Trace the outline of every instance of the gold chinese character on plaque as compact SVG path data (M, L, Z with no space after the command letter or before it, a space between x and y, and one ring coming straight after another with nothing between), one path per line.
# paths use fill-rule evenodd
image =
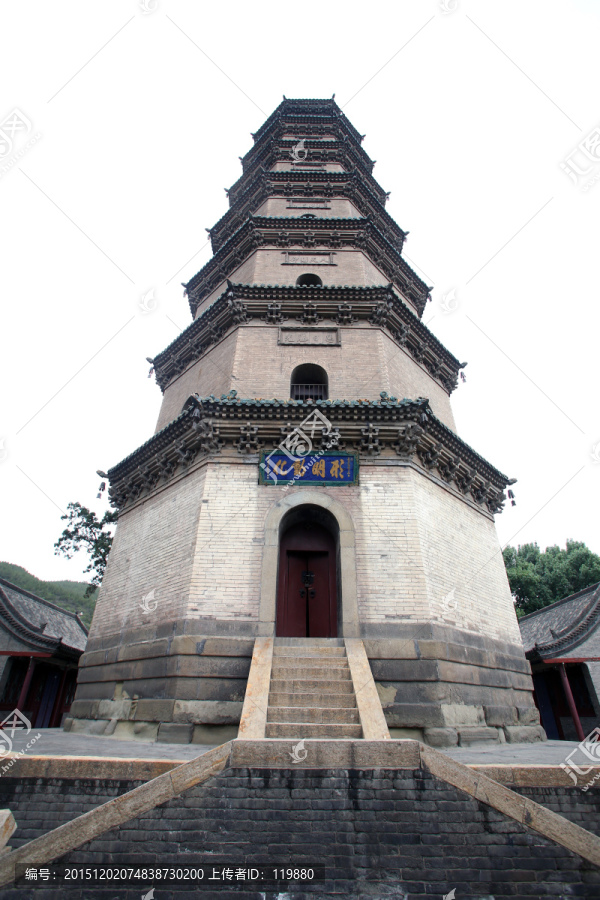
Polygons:
M321 459L313 464L312 469L312 474L316 476L321 476L319 477L325 478L325 460Z
M344 478L344 460L340 460L336 459L331 462L330 471L330 476L333 478Z

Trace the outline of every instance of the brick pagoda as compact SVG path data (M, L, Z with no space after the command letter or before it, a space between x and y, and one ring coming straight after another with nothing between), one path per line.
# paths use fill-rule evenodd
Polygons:
M237 735L253 653L261 641L275 653L266 736L366 736L364 718L327 686L327 653L341 673L349 665L355 678L365 651L377 689L369 703L375 715L378 695L391 737L415 737L435 746L544 739L494 523L510 481L457 436L450 402L462 365L421 322L430 291L402 257L405 233L385 211L386 193L376 181L360 135L333 100L284 100L253 137L255 143L242 160L243 174L228 192L229 209L210 231L214 257L185 286L193 321L153 362L163 401L154 437L109 471L112 503L119 509L118 527L80 670L76 698L65 727L75 731L156 740L218 743ZM285 710L306 707L294 720Z

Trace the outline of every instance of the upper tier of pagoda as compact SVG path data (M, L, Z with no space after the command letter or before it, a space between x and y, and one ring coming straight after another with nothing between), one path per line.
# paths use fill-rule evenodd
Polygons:
M280 255L282 251L295 252L294 259L312 253L311 259L329 251L329 284L340 284L341 267L334 259L342 260L344 252L366 260L361 282L364 286L392 285L400 296L418 316L422 316L430 290L401 256L406 234L384 209L387 195L372 175L374 163L362 148L362 138L332 98L327 100L290 100L285 99L254 135L254 145L242 159L243 174L228 192L230 209L209 231L214 256L185 286L192 313L195 317L219 296L227 281L288 284L292 274L264 261L249 267L245 264L251 257L258 260L261 252ZM291 265L287 256L283 264Z

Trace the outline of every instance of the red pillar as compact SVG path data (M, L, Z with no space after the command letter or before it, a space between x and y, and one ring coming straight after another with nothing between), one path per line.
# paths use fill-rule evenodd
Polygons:
M55 727L60 718L60 713L63 703L64 690L67 674L69 670L65 667L63 671L59 687L57 693L51 717L48 724L50 728Z
M575 728L579 741L584 741L585 737L576 707L564 663L559 663L559 669L563 687L569 708L575 727Z
M35 658L30 656L29 664L18 700L16 708L23 712L25 702L26 702L27 695L32 678L35 666Z

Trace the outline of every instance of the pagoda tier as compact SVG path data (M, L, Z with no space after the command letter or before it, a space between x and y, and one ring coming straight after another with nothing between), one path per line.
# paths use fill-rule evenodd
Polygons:
M464 367L437 339L408 307L397 298L391 287L324 286L299 288L282 286L230 284L226 291L161 353L153 361L157 382L163 392L191 365L207 354L236 328L251 321L275 325L283 324L351 326L360 323L381 329L449 394L456 388L460 369Z
M491 517L501 511L505 498L503 491L511 481L476 453L431 413L426 399L398 400L383 392L379 401L359 400L297 401L253 399L238 399L234 390L220 399L213 397L190 397L181 415L132 454L109 471L111 504L123 509L186 474L191 466L216 455L235 456L240 462L246 457L255 466L255 458L262 450L273 451L297 428L308 428L304 425L312 410L321 411L329 428L317 427L313 445L315 453L331 445L332 434L336 435L335 447L344 452L354 450L367 459L381 458L400 459L443 483L446 488L466 503Z
M223 245L241 226L251 214L255 214L270 197L280 197L299 210L314 208L319 204L326 210L331 207L331 198L342 198L350 201L360 214L371 219L383 236L397 251L401 252L407 234L385 210L379 199L370 189L363 178L356 173L337 173L317 171L296 170L279 172L262 172L248 184L244 192L238 196L236 204L209 230L213 253L217 252Z
M301 127L303 133L323 133L311 129L320 129L333 123L337 124L346 134L360 144L364 138L346 117L333 98L325 100L290 99L284 97L282 102L256 132L252 136L256 143L260 141L265 134L270 132L274 127L283 122Z
M349 142L341 143L324 139L317 140L304 140L304 149L308 154L306 161L294 162L294 169L300 171L357 172L382 204L387 195L371 174L373 163L357 155ZM254 154L248 162L243 174L227 192L232 207L245 191L249 181L265 170L283 170L292 163L292 151L299 141L295 138L270 142L261 154Z
M289 256L310 267L319 262L318 253L329 253L329 261L323 258L324 263L335 266L335 251L349 248L361 251L398 290L403 297L421 317L431 290L416 274L392 245L386 240L369 218L355 218L250 217L201 270L185 286L192 315L196 314L201 304L257 250L281 251L290 254L281 262L290 265ZM305 256L293 252L294 248L304 250ZM255 282L256 278L247 278Z

